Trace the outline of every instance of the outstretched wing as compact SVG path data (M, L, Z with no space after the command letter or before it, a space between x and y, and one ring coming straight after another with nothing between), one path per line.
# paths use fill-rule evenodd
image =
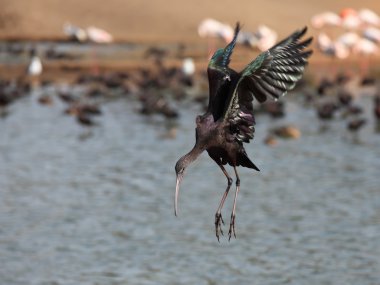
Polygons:
M255 123L252 108L252 101L254 97L261 103L267 100L268 96L276 99L285 94L294 87L296 83L302 76L308 57L312 54L311 50L305 51L304 49L310 45L312 38L308 38L304 42L299 39L307 32L306 26L304 29L297 31L277 44L267 51L262 53L245 68L240 74L240 78L233 93L231 95L224 111L223 118L230 122L231 132L235 135L237 140L244 142L249 142L253 137Z
M235 30L234 36L232 40L225 48L221 48L216 51L210 60L207 71L208 75L209 85L209 97L208 112L213 114L215 120L217 120L223 113L226 102L228 98L228 86L230 82L231 73L235 73L230 69L228 67L229 63L232 52L235 46L238 34L240 30L240 26L237 22Z

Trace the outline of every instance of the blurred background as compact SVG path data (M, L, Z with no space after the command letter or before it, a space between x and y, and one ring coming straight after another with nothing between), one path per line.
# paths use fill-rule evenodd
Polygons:
M374 1L214 1L65 0L0 0L0 284L350 284L379 284L380 276L380 64L380 4ZM208 101L207 65L212 52L230 42L236 21L244 25L231 61L231 67L240 70L260 53L298 29L308 25L314 52L304 75L294 90L278 101L255 105L256 125L255 139L244 147L261 172L240 168L241 186L237 207L236 225L237 239L222 237L219 244L215 236L214 215L226 186L225 176L206 153L187 171L181 190L179 218L174 216L175 161L194 146L195 116L204 112ZM233 200L231 195L227 200L223 211L226 234Z

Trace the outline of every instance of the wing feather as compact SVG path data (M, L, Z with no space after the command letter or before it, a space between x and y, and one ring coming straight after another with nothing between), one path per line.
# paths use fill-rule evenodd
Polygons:
M240 24L236 23L234 36L232 40L224 49L222 47L215 52L210 60L207 70L208 77L209 83L209 95L208 112L212 113L215 119L216 120L223 115L224 107L228 99L229 91L225 79L228 77L235 76L236 71L235 73L228 67L233 50L236 44L237 37L240 30Z
M286 94L289 90L293 89L296 83L301 77L312 51L310 50L305 51L312 41L312 37L302 41L299 40L306 34L307 27L297 31L277 44L267 51L263 52L243 69L235 88L227 102L222 119L229 121L231 130L237 140L241 142L249 142L253 137L255 120L252 111L252 103L254 97L261 103L265 101L270 97L276 99Z

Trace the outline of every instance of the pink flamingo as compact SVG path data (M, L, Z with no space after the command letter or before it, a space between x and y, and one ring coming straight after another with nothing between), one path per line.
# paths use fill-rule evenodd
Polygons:
M345 29L350 30L355 30L359 28L361 26L362 22L356 10L355 10L351 8L345 8L341 10L340 14L342 21L342 25Z
M97 28L93 26L91 26L86 29L87 35L90 41L97 43L111 43L113 40L113 36L109 33L104 30Z
M275 31L264 25L260 25L258 28L257 32L255 33L258 37L259 38L258 40L257 47L258 47L260 51L265 51L270 48L276 43L277 39L277 34Z
M335 13L328 11L316 15L311 18L311 23L314 28L319 29L323 28L325 26L340 26L342 21L340 16Z
M369 9L361 9L360 11L359 9L358 16L360 20L361 20L363 24L373 26L380 26L380 16L378 15L373 11Z
M353 46L353 53L364 56L363 60L361 62L360 66L361 72L360 72L362 77L366 76L368 73L370 62L370 57L379 53L379 49L375 43L365 38L360 38L357 43Z
M373 27L369 27L363 30L363 37L376 43L380 43L380 29Z
M332 41L328 35L324 33L320 33L317 37L317 46L318 48L322 53L331 57L331 69L332 69L330 73L331 73L333 77L336 72L335 68L336 66L334 63L334 59L345 59L349 56L350 52L348 48L342 43L338 41Z
M198 33L200 37L209 39L212 38L218 38L223 40L227 43L228 43L232 40L234 33L234 31L232 27L226 24L224 24L216 20L210 18L206 18L208 19L203 20L198 27ZM213 41L208 40L208 58L212 55L215 50L215 42Z
M333 41L324 33L320 33L317 37L317 46L318 48L323 54L338 58L339 59L344 59L348 57L349 55L349 50L342 42L338 41Z

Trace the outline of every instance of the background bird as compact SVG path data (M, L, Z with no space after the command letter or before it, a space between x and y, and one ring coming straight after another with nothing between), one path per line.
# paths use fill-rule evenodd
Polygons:
M255 122L252 103L254 98L261 103L270 98L277 99L291 90L302 76L308 57L312 54L312 50L304 51L310 45L312 38L301 41L301 37L306 33L307 28L295 32L268 50L262 53L239 73L229 67L230 58L235 45L240 28L237 23L232 41L223 49L218 49L211 58L207 69L209 84L209 103L206 113L196 118L196 142L192 150L180 158L175 165L176 177L176 185L174 207L176 216L178 212L177 203L180 185L187 167L205 150L221 169L227 179L228 183L215 215L215 228L217 240L222 233L221 224L224 223L221 212L224 203L232 184L232 179L224 167L227 163L234 168L236 179L236 188L228 235L230 239L233 234L236 238L235 226L236 202L240 186L240 180L236 166L242 166L259 171L258 167L249 159L243 145L244 142L248 143L253 137Z
M30 61L28 67L27 66L27 71L28 75L33 76L38 76L42 74L43 68L41 60L37 54L37 52L35 48L34 47L30 49L29 53L30 57Z
M204 38L208 38L208 56L212 56L211 55L215 50L215 38L219 38L223 40L227 43L230 42L233 37L234 31L232 27L226 24L220 22L214 19L208 18L206 19L205 19L199 24L198 29L198 33L200 37Z

